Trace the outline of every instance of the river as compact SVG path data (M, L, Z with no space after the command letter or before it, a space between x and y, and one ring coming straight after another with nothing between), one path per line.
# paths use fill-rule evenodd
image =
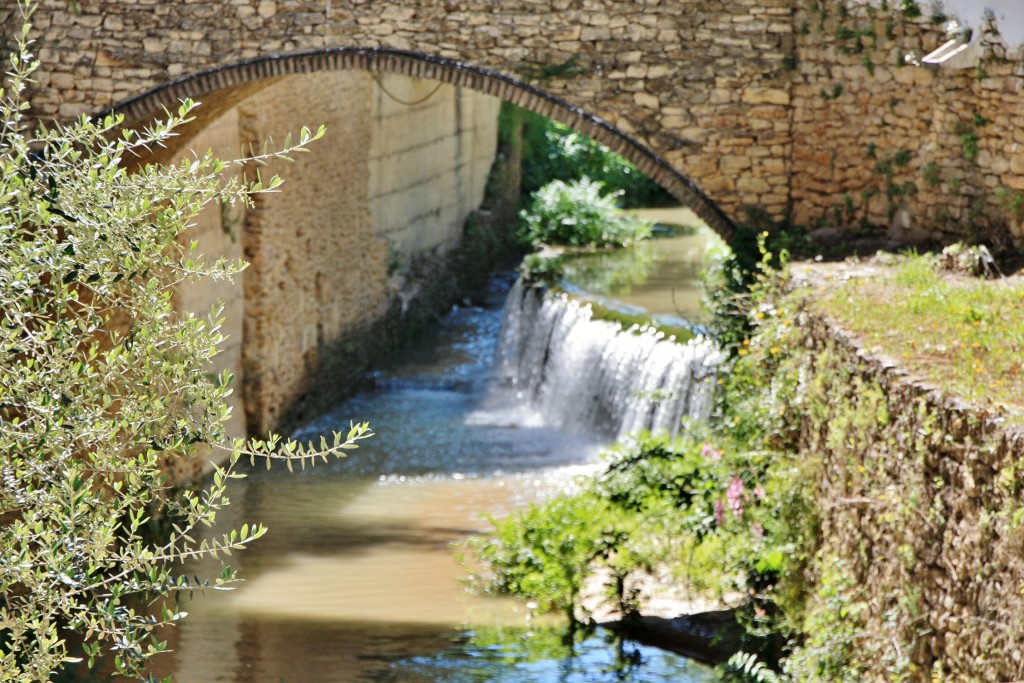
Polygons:
M710 668L665 651L615 640L602 630L568 648L563 641L561 624L510 599L470 594L459 580L468 571L458 561L452 544L488 528L483 514L500 516L570 485L574 477L595 467L602 442L640 424L678 423L678 414L698 417L708 409L707 370L715 364L714 347L672 344L652 333L638 336L617 332L611 324L590 320L585 307L568 297L551 303L515 288L507 311L502 307L511 282L495 280L487 306L455 308L436 330L374 374L375 386L304 427L294 437L304 440L348 425L348 420L369 420L378 434L347 458L301 472L255 471L232 490L233 504L218 521L225 525L261 520L271 529L266 536L233 560L245 583L232 592L213 592L182 605L191 615L170 635L173 652L157 660L155 674L172 675L178 683L359 681L530 682L677 681L693 683L715 680ZM643 307L659 315L693 317L693 277L707 248L707 234L690 232L641 247L643 277L631 276L602 287L581 275L567 286L576 298L596 297L615 306ZM626 386L609 406L582 396L586 392L610 393L594 383L598 374L617 385L646 373L645 392ZM595 354L613 357L612 370L600 373L561 367L573 357L593 365ZM624 411L627 402L642 417L612 423L608 415ZM186 567L188 574L215 575L215 562ZM589 406L557 419L553 414L565 403ZM576 271L602 271L579 262ZM557 348L537 347L558 338ZM650 357L662 365L649 372Z

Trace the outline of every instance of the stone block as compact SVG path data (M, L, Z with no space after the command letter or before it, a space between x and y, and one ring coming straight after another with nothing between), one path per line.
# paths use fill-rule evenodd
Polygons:
M151 37L147 37L142 40L144 52L153 54L164 52L168 46L168 41L161 38Z
M1007 187L1014 190L1024 190L1024 176L1018 175L1012 175L1005 178L1004 182Z
M786 90L771 88L751 87L743 90L741 99L744 103L751 104L764 104L787 105L790 103L790 95Z
M659 99L645 92L638 92L633 95L633 100L637 106L649 109L657 109L659 106Z
M721 157L719 165L721 172L728 175L736 175L751 168L751 160L748 156L734 155L725 155Z
M769 192L771 188L766 181L758 177L752 176L740 176L736 182L736 187L738 191L745 193L750 193L760 195Z
M562 27L551 36L552 40L557 41L575 41L579 40L581 33L581 28L578 26L570 26L566 27Z
M658 63L647 66L647 78L652 79L659 79L668 76L674 72L673 66L666 64L656 64Z
M697 174L691 172L691 174L699 179L699 184L704 191L714 196L724 197L729 193L736 191L736 183L732 178L724 176L701 177Z
M75 87L76 80L73 74L67 73L58 72L50 74L49 85L54 88L63 89L71 89Z
M257 14L262 18L267 19L272 17L276 14L277 10L276 2L273 0L260 0L257 6Z
M412 20L416 15L416 8L408 6L388 4L384 4L383 8L380 10L379 15L382 21L395 22L402 22Z
M581 29L580 38L581 42L590 42L607 41L611 39L611 33L610 29L603 27L585 27Z

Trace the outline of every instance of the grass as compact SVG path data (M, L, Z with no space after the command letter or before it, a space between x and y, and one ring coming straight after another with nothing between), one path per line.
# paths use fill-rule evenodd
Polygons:
M817 298L813 305L838 321L870 346L877 346L913 373L926 377L945 389L982 405L996 404L1007 407L1018 422L1024 415L1024 278L986 280L940 272L933 256L906 256L887 274L869 278L853 277Z

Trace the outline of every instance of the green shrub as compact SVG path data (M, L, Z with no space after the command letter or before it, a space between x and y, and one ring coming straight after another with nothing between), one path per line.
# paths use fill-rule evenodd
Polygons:
M531 112L519 111L520 120L511 115L514 105L506 104L503 108L500 130L507 138L509 125L518 120L523 127L522 190L528 196L554 180L572 181L586 177L600 179L604 184L604 194L617 194L619 206L631 208L675 204L676 200L664 189L623 157L597 142L565 125Z
M522 221L521 238L533 246L541 243L570 246L622 246L650 237L653 225L650 221L629 216L616 207L614 195L601 195L602 184L586 178L577 181L565 182L558 180L550 182L534 194L528 206L520 215Z
M710 328L719 342L733 352L753 333L758 295L755 290L763 289L774 269L784 266L792 254L807 254L810 244L805 228L777 223L761 210L749 209L747 221L737 227L728 249L713 254L709 264L702 275L703 303L711 318Z
M29 130L23 93L36 64L28 49L30 6L21 5L24 29L14 40L7 76L0 93L0 478L0 680L20 682L48 680L70 661L66 639L77 638L90 662L108 653L118 675L142 676L149 658L167 648L156 636L160 628L186 616L173 608L175 594L230 583L235 575L229 566L209 581L175 575L173 567L184 558L228 555L264 534L263 526L250 522L213 540L195 541L195 528L211 525L224 505L226 480L243 476L235 467L241 457L301 461L342 451L370 433L360 424L314 453L289 441L226 441L224 434L231 375L209 376L210 360L223 343L219 308L204 319L172 310L172 293L179 282L196 277L229 278L241 264L208 263L177 239L204 206L249 202L248 193L276 187L280 180L240 182L234 169L301 150L321 134L304 130L296 144L232 164L201 155L173 167L145 166L129 175L123 162L142 151L163 145L192 112L191 101L141 133L121 130L117 116ZM179 461L213 453L226 461L203 492L174 490L166 475ZM149 524L158 516L167 531L154 539Z
M688 577L699 588L746 592L757 605L763 603L792 558L799 558L788 536L771 534L782 525L775 518L790 495L781 495L784 482L771 475L772 457L765 453L752 453L690 436L674 440L642 434L636 443L619 445L608 454L609 463L598 475L581 481L578 492L562 495L495 523L494 534L471 539L470 546L489 569L488 588L535 601L539 608L562 610L573 619L588 618L580 599L584 586L602 576L609 577L607 598L627 617L637 609L633 578L660 567Z

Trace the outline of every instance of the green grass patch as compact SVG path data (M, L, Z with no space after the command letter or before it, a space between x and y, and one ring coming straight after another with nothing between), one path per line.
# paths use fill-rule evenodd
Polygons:
M1024 390L1024 279L985 280L940 272L933 256L909 256L902 260L889 274L867 278L854 277L819 297L814 305L831 316L871 345L877 346L912 372L941 383L942 387L977 402L1008 405L1020 417Z

